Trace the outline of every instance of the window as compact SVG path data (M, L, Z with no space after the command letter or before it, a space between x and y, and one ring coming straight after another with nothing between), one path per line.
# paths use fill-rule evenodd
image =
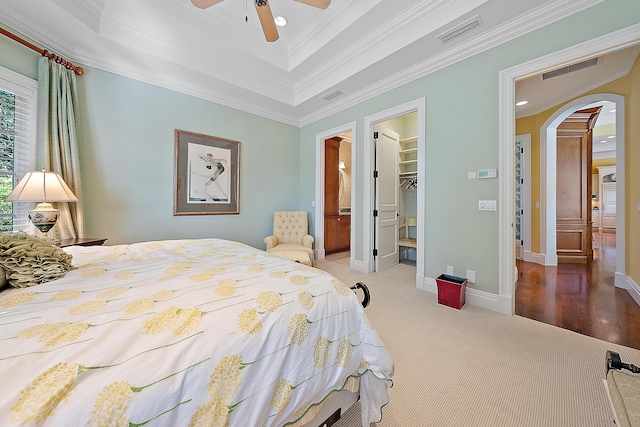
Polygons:
M28 229L28 210L34 208L27 203L13 203L4 201L17 183L26 173L35 169L35 143L37 82L7 69L0 67L0 232L9 232Z

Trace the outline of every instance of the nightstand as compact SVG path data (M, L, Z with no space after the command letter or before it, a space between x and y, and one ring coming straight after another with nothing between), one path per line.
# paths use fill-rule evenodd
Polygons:
M75 239L61 239L57 245L63 248L69 246L101 246L108 238L77 238Z

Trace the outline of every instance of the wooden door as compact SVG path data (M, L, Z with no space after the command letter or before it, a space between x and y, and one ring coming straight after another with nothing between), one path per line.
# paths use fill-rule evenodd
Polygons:
M577 111L570 116L558 127L557 136L556 166L557 170L556 181L556 230L558 262L566 262L585 263L593 260L592 241L592 215L591 205L592 183L592 129L601 107Z
M376 271L380 271L399 263L398 230L399 188L398 184L399 164L398 160L399 154L399 134L391 130L379 126L374 133L377 137L375 143L377 177L376 181L376 206L377 214L375 218L376 228L374 243L377 251L376 262Z

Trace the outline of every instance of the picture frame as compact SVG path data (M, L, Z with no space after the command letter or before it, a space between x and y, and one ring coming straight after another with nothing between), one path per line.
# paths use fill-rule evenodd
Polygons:
M174 155L175 159L174 170L174 216L187 215L212 215L239 214L239 177L240 143L241 142L178 129L174 131Z

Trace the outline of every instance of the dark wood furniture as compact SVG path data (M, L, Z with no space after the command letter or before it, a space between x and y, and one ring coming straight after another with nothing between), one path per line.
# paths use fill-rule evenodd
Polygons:
M58 245L59 247L78 246L99 246L103 245L107 238L77 238L73 239L61 239Z
M601 108L597 107L577 111L565 119L557 128L556 229L557 241L557 250L558 262L588 263L593 260L592 241L592 211L591 207L592 181L592 130Z
M339 215L339 208L340 180L339 158L339 154L341 138L336 137L325 140L325 153L324 210L324 249L327 254L347 250L350 248L350 215Z

